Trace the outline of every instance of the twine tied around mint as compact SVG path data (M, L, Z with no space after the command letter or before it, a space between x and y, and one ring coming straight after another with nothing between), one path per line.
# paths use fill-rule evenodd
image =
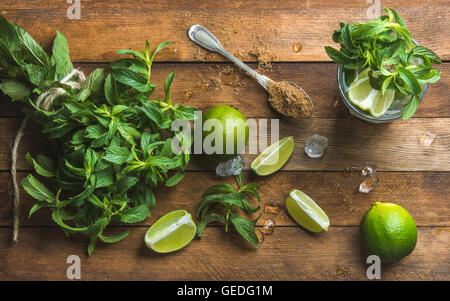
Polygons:
M11 167L10 172L13 195L13 242L18 242L20 208L20 191L18 186L16 164L17 166L17 157L18 147L28 121L29 117L27 114L22 121L14 140L11 150ZM51 88L39 96L36 102L36 106L43 110L48 111L51 107L56 98L66 93L64 89L60 88ZM83 72L77 69L73 69L68 75L63 78L60 82L70 86L74 89L80 89L86 78Z

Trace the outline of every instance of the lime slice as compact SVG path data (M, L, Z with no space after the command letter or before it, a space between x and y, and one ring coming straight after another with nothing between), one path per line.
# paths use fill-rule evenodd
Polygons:
M181 249L191 242L195 235L196 231L196 226L190 214L184 210L176 210L165 215L158 220L150 227L145 236L144 240L147 246L158 253L169 253Z
M351 102L363 110L367 111L374 117L379 117L383 115L389 108L392 103L395 95L395 91L388 88L383 96L381 91L372 88L368 73L370 68L367 68L359 74L352 83L349 88L348 96ZM381 73L379 71L374 73L375 76Z
M291 191L286 199L286 208L291 217L300 225L306 229L312 232L318 232L327 231L330 223L328 217L322 209L307 195L301 191L295 189Z
M279 170L285 164L292 154L294 147L294 140L292 136L284 138L273 144L267 148L252 162L251 167L256 174L260 176L266 176L271 174Z

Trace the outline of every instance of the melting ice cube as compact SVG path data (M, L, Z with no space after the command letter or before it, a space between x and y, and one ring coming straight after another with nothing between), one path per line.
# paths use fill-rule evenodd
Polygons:
M362 182L361 183L359 187L359 192L364 193L368 193L372 191L378 184L378 179L376 175L374 174L369 177L368 177Z
M235 175L239 175L242 171L245 165L245 163L241 156L237 156L229 160L222 162L217 166L216 171L217 175L224 177Z
M375 174L376 172L375 167L373 166L369 163L365 163L361 170L361 174L364 176L370 176Z
M418 133L417 138L419 143L426 146L430 146L433 142L437 135L432 133L429 131L425 132L424 134L424 132Z
M322 157L325 149L328 145L328 138L318 135L319 134L314 134L313 136L309 138L306 142L305 149L306 154L310 157L313 158L318 158Z
M264 225L261 231L262 233L266 235L270 235L273 234L275 226L275 222L272 219L268 218L264 223Z

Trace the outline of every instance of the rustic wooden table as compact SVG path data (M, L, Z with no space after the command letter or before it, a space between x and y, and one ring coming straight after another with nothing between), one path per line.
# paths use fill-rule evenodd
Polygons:
M158 189L157 206L148 220L134 227L130 237L114 245L100 244L89 259L86 255L86 239L76 235L68 237L52 222L47 211L41 210L29 220L27 215L33 201L22 191L21 226L18 244L11 243L12 200L8 195L8 178L10 145L23 115L18 106L2 95L0 115L0 190L3 204L0 208L0 280L66 280L67 257L72 254L81 256L82 280L366 280L366 263L360 247L358 228L362 216L373 201L394 202L405 207L413 215L418 227L418 243L413 253L397 264L382 269L382 280L450 280L450 197L450 105L448 89L450 82L450 2L446 0L382 1L382 5L398 9L416 40L437 52L443 60L441 81L430 88L414 118L381 125L372 125L352 118L339 98L336 83L336 65L325 55L324 46L332 44L331 34L341 21L357 21L367 19L367 1L335 0L331 1L259 0L235 1L181 0L101 1L81 0L81 19L67 19L66 11L70 4L53 0L29 1L3 0L0 5L1 14L27 29L33 37L48 48L58 29L68 37L72 60L86 73L118 57L116 50L126 48L140 49L147 38L153 46L161 41L176 40L176 44L161 52L154 67L154 82L161 84L168 73L175 68L177 73L173 86L173 97L179 102L205 109L213 105L228 104L235 106L248 118L279 118L267 103L266 93L237 70L216 89L209 79L230 65L217 55L209 55L187 39L186 32L192 24L202 24L218 36L230 52L240 54L246 61L254 62L255 58L247 54L255 44L266 45L274 56L273 68L265 73L275 79L288 79L303 86L313 99L316 109L314 117L308 120L296 121L280 118L281 136L295 136L296 150L284 169L272 176L260 178L246 170L245 176L261 184L263 206L275 202L283 205L285 196L293 187L305 191L326 211L331 221L330 231L314 236L296 225L284 212L276 215L264 213L259 226L269 217L277 223L274 233L266 236L261 246L255 250L233 232L225 233L223 227L209 226L201 240L197 239L180 252L159 256L145 247L142 237L150 224L169 211L183 208L193 213L205 187L225 181L215 176L214 167L202 164L201 160L194 160L185 179L173 189ZM25 159L25 153L48 152L48 145L36 125L30 123L20 146L18 167L21 178L31 170ZM358 187L363 178L358 172L346 173L345 168L361 166L365 161L376 165L380 182L378 187L369 194L358 193ZM305 140L314 133L329 137L329 145L322 159L310 159L304 153ZM438 135L429 147L418 142L418 134L428 131ZM293 43L299 43L303 48L298 53L293 50ZM245 156L248 165L253 156Z

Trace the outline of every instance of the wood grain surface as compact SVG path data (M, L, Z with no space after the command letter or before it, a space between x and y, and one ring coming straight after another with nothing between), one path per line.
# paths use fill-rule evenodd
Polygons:
M233 184L233 178L224 179L214 175L215 163L200 156L194 157L182 182L174 188L157 188L157 206L148 220L132 226L130 237L114 245L99 244L91 258L86 257L87 240L78 234L68 237L51 221L48 210L42 209L28 219L33 200L22 190L19 243L11 243L12 200L9 196L10 145L22 119L21 105L0 94L0 197L3 201L0 211L0 280L66 280L67 256L75 254L82 258L82 280L367 280L365 256L360 245L359 226L362 216L373 202L392 202L400 204L410 212L418 227L418 243L413 253L396 264L382 267L382 280L450 280L450 99L448 91L450 84L450 2L446 0L383 1L381 5L397 9L417 41L437 52L443 60L441 80L430 87L414 118L381 125L369 124L351 117L338 95L335 64L325 55L324 45L332 45L331 35L341 22L367 21L367 1L271 0L222 1L153 0L131 1L82 0L81 20L69 20L66 16L67 3L49 0L16 1L4 0L0 2L0 13L11 21L20 24L48 50L58 29L68 37L72 59L77 67L88 73L117 58L117 50L125 48L141 49L147 38L153 46L164 40L178 42L159 54L152 73L152 81L161 86L169 72L177 70L171 93L175 101L203 109L226 103L236 107L248 118L280 118L280 136L295 136L295 153L281 171L269 177L258 177L247 169L255 155L244 155L247 165L245 179L261 184L261 218L256 231L262 231L266 219L272 219L276 226L273 235L267 235L259 248L250 247L232 230L227 234L222 226L215 224L207 228L202 239L196 239L186 248L173 254L159 255L146 248L143 242L144 233L159 217L174 209L186 209L193 214L204 190L211 185L227 182ZM244 74L218 56L199 49L186 37L186 31L192 24L202 24L217 36L226 48L255 67L254 47L262 47L273 59L272 68L261 71L272 79L287 79L301 85L315 102L314 118L297 121L281 117L268 106L266 93ZM314 235L297 226L284 209L284 198L294 188L302 190L312 197L330 217L331 226L328 232ZM52 155L50 147L37 124L29 123L19 148L18 165L20 179L31 171L24 157L26 153ZM329 146L321 159L309 159L303 152L306 139L316 133L329 137ZM369 195L357 191L362 178L358 170L367 161L376 166L379 184ZM437 135L431 146L418 142L418 135L428 131ZM125 229L125 225L115 224L107 230L111 234ZM301 52L293 51L293 43L300 43ZM281 208L277 214L273 213L274 202ZM154 96L163 94L159 87Z
M371 194L358 193L359 183L364 179L358 172L295 172L281 172L269 177L260 178L251 173L245 172L245 180L260 183L262 216L257 225L263 225L267 218L272 218L277 226L295 226L294 222L288 215L284 208L284 201L289 191L295 188L304 191L318 203L324 211L328 213L332 226L358 226L363 215L373 202L395 202L408 209L418 226L450 226L450 209L445 201L450 193L450 179L445 172L423 172L419 173L403 172L378 172L379 184ZM236 184L232 178L224 179L217 176L212 172L189 172L184 180L174 188L169 189L160 186L155 193L158 201L157 206L149 219L141 223L142 226L149 226L165 213L178 209L184 209L190 212L194 212L204 190L212 185L223 183ZM38 211L29 219L28 212L35 201L22 190L21 224L25 226L54 226L48 210L44 208ZM7 202L0 212L0 227L11 225L12 209L12 204ZM8 178L6 172L0 172L0 199L8 199ZM273 213L275 209L273 203L280 207L279 213ZM19 179L23 178L28 172L19 172ZM415 183L414 187L409 185Z
M152 67L152 80L157 86L154 96L163 96L163 84L166 77L171 71L176 70L175 79L172 86L172 99L178 103L194 106L203 110L212 106L227 104L237 107L247 117L283 118L271 108L267 101L267 94L256 82L248 77L231 64L221 63L178 63L174 64L158 63ZM274 63L272 70L265 70L264 73L275 80L289 80L302 86L313 99L315 110L312 118L330 117L335 118L352 118L339 96L335 77L337 66L333 63ZM447 92L450 86L450 63L445 63L437 67L442 70L442 76L440 82L429 86L426 96L414 116L419 117L450 117L450 102ZM0 93L1 117L23 116L19 103L13 103L4 95ZM108 64L77 64L75 65L86 73L90 73L96 68L105 68ZM218 84L214 80L218 78Z
M414 118L405 122L395 122L387 124L377 125L370 124L354 119L326 118L317 119L295 120L281 120L279 137L293 136L295 141L295 152L282 170L328 170L341 171L348 167L361 165L365 162L374 163L379 171L450 171L449 136L450 118ZM18 169L25 170L30 168L25 158L25 153L52 155L48 144L42 143L46 138L40 134L39 126L31 124L25 129L24 138L20 145L17 165ZM0 170L7 170L9 166L9 149L22 118L0 118ZM329 138L329 145L323 157L315 160L308 158L304 151L305 141L314 134L319 134ZM215 170L215 162L207 160L203 157L194 156L193 161L187 168L191 170ZM418 135L429 131L438 135L430 146L421 145L418 140ZM244 159L249 163L255 158L257 154L243 154ZM262 136L269 145L271 140L270 133L268 137ZM251 137L249 143L256 141L254 137Z
M182 251L171 254L156 254L145 246L143 239L146 228L139 227L133 230L128 238L114 245L101 245L96 248L94 255L88 258L81 247L87 244L84 238L76 235L67 238L60 229L50 228L23 228L21 235L21 240L12 247L8 242L10 235L9 229L0 229L0 246L5 260L0 264L1 280L66 280L66 258L70 255L75 254L81 257L82 279L87 280L272 280L364 280L366 272L365 257L360 248L359 229L355 227L333 227L326 233L313 235L298 227L278 227L272 236L265 236L264 241L258 249L250 247L233 232L225 233L223 227L210 227L206 230L202 239L196 239ZM418 227L418 243L413 253L395 265L382 270L382 280L447 280L450 263L448 250L449 228Z
M224 46L232 53L239 54L246 60L255 60L248 52L261 43L268 46L276 61L329 61L323 46L332 44L331 36L341 21L352 22L367 20L367 4L362 1L355 5L355 1L288 1L285 5L279 5L280 1L244 2L237 5L230 2L223 7L213 2L205 0L191 6L192 1L148 1L140 3L121 1L106 2L100 1L82 1L81 20L68 20L65 15L68 5L55 4L48 0L44 3L37 2L29 8L19 1L8 1L2 5L1 10L4 16L28 29L31 35L46 46L50 45L56 30L62 30L68 39L73 60L79 62L105 62L117 58L116 49L128 48L139 49L144 47L144 40L148 39L154 46L161 41L175 40L177 44L157 57L161 61L224 61L217 54L211 55L204 51L194 47L187 37L186 32L191 25L202 24L218 37ZM450 40L440 37L450 37L450 29L448 17L450 11L449 1L437 1L428 0L412 6L419 1L395 1L391 3L405 20L412 34L420 44L426 45L437 52L444 59L450 59ZM300 43L304 49L298 53L293 51L292 43ZM95 37L95 43L90 43L87 50L85 41L89 37ZM318 5L310 5L314 2Z

